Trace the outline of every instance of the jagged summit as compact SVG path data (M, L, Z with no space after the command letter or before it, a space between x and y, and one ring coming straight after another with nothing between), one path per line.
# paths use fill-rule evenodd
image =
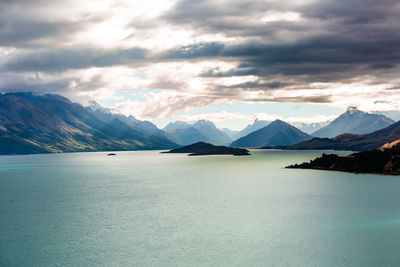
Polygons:
M114 114L118 114L118 111L116 109L112 108L108 108L101 105L97 102L94 100L89 100L88 103L89 105L86 107L92 111L100 111L104 113Z
M215 124L212 122L208 120L200 119L202 120L198 120L195 124L194 122L193 126L197 127L195 126L200 127L213 127L213 128L215 127L216 128Z
M345 112L351 113L349 114L354 113L358 111L361 112L358 108L357 106L349 106L348 108L347 106L347 111Z

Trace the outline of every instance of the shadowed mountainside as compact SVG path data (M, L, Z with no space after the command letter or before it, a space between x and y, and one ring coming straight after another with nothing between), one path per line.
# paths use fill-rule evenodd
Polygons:
M58 95L37 95L30 93L9 93L0 95L0 154L24 154L58 152L92 151L105 150L126 150L149 149L167 149L179 146L172 141L139 128L128 125L120 118L114 118L108 123L79 104L73 103L68 99Z

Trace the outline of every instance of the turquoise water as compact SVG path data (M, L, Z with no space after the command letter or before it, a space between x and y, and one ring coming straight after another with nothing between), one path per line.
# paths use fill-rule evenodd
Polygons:
M136 152L117 152L117 156L107 157L105 153L81 153L0 157L0 266L374 266L400 266L400 176L362 175L322 171L283 169L285 165L308 160L322 153L317 151L258 151L248 157L217 156L191 157L179 154L161 154L156 151Z

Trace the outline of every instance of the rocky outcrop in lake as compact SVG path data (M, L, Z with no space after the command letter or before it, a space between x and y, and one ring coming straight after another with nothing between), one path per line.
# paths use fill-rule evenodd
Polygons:
M215 146L211 144L203 142L199 142L194 144L171 150L167 152L162 152L165 153L189 153L189 156L202 155L233 155L235 156L250 155L249 151L247 149L233 148L228 147L224 146Z

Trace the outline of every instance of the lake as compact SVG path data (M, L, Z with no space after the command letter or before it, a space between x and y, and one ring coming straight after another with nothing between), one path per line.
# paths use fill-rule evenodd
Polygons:
M161 154L157 151L117 152L117 156L106 156L107 152L51 154L0 157L0 266L375 266L400 266L400 177L307 170L283 169L286 165L303 162L321 155L321 151L252 150L252 156L208 156L190 157L183 154Z

